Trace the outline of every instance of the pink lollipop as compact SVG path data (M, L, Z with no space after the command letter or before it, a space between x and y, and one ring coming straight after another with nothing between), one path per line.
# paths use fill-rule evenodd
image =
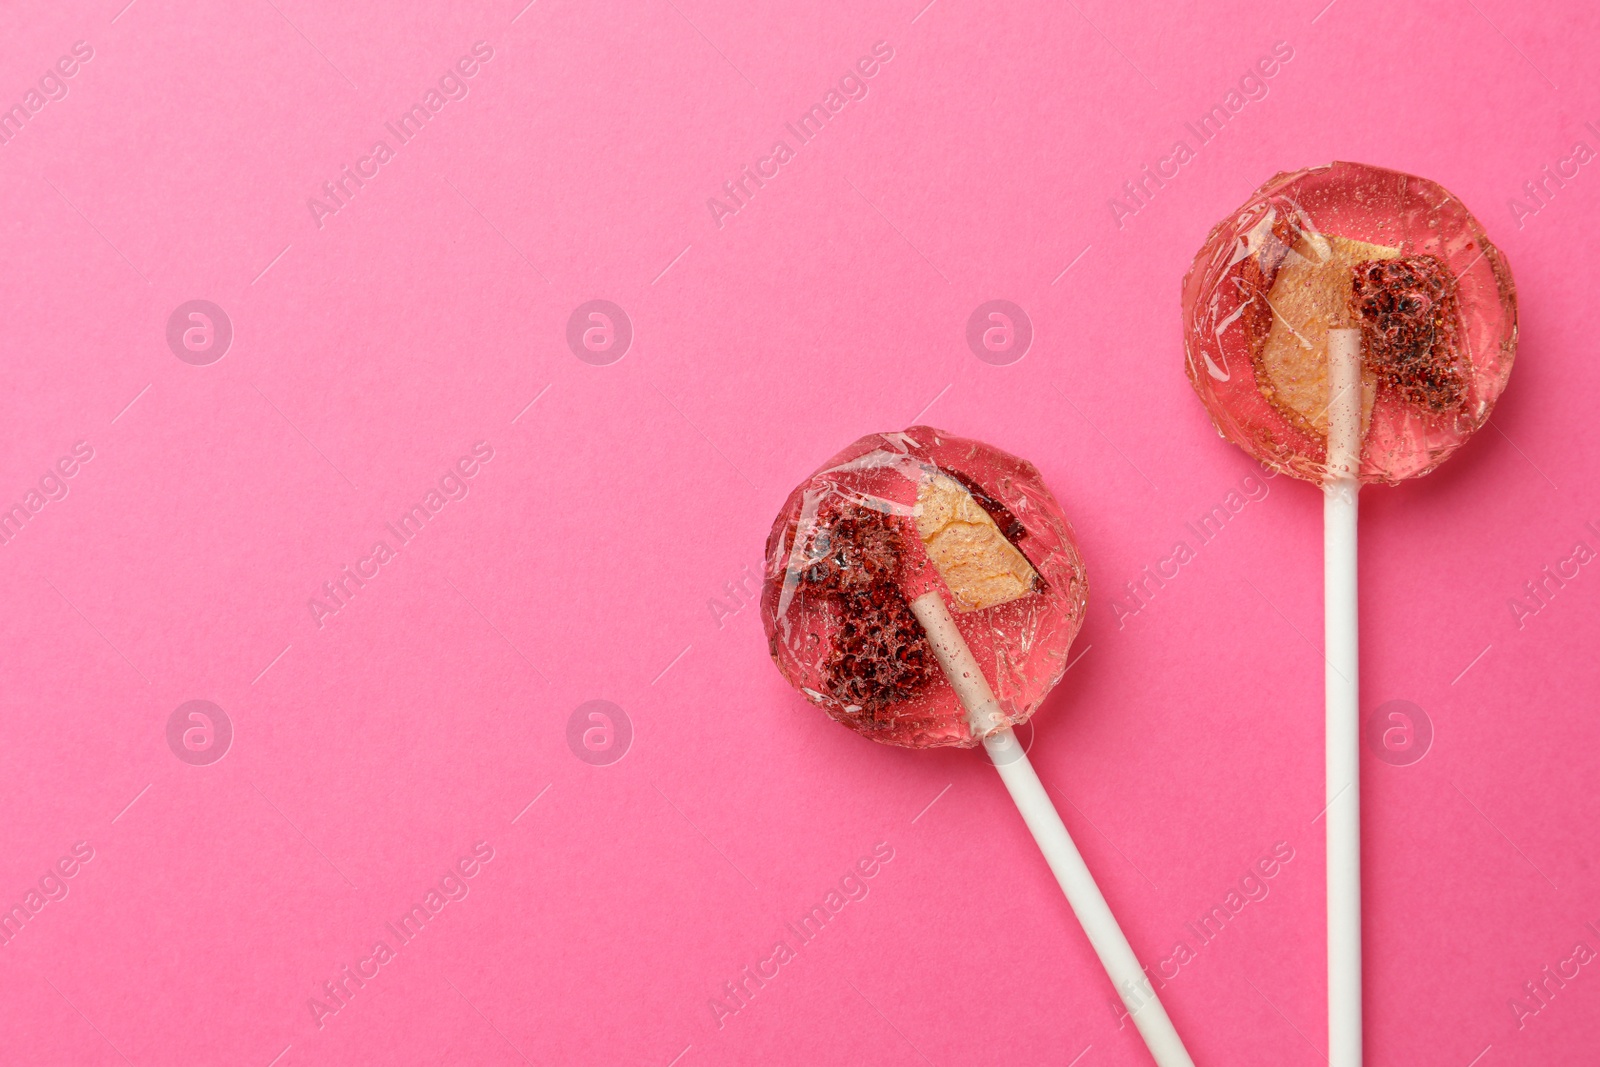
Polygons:
M761 611L774 661L787 680L837 721L876 741L909 748L984 745L1159 1067L1192 1067L1192 1062L1011 728L1027 720L1066 670L1068 650L1081 625L1087 596L1083 565L1067 519L1032 465L988 446L918 425L900 433L872 434L850 445L794 490L777 518L768 539Z
M1187 374L1220 433L1266 465L1324 487L1326 777L1328 873L1329 1056L1331 1067L1358 1067L1361 1061L1361 984L1358 763L1357 494L1362 483L1397 483L1430 472L1485 423L1510 374L1516 346L1516 298L1509 267L1465 206L1434 182L1381 168L1339 162L1274 177L1209 234L1182 285Z

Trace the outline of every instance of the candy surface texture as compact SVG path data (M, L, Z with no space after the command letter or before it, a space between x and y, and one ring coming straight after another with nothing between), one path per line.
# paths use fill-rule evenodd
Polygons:
M786 679L832 717L875 741L906 747L972 746L980 743L908 604L929 590L940 593L995 693L1007 726L1026 722L1066 668L1068 650L1082 622L1087 593L1083 567L1070 525L1033 465L988 446L920 425L902 432L868 435L837 455L791 493L769 534L761 606L772 657Z

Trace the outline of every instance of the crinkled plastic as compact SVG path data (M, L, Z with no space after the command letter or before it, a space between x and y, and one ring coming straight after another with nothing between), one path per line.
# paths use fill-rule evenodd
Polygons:
M1327 328L1338 326L1361 328L1363 396L1360 482L1391 484L1430 472L1485 423L1512 370L1517 338L1516 292L1508 264L1464 205L1435 182L1369 165L1338 162L1274 177L1210 233L1183 282L1186 371L1220 434L1279 472L1319 483L1326 479Z
M1084 614L1088 586L1071 526L1033 465L982 443L917 425L902 432L867 435L838 454L790 494L768 537L761 609L772 657L785 678L831 717L877 742L912 748L977 745L980 741L908 606L912 599L932 590L940 593L996 695L1006 725L1025 723L1063 673Z

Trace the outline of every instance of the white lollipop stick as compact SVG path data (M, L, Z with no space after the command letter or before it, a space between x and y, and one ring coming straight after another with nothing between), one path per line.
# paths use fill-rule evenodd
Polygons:
M930 591L914 599L910 606L928 637L940 666L967 712L972 731L984 737L984 745L1158 1067L1193 1067L1193 1063L1134 953L1011 728L1007 726L995 696L939 593Z
M1335 328L1328 332L1330 405L1328 409L1327 474L1324 506L1326 770L1325 774L1327 881L1329 1048L1329 1067L1360 1067L1362 1060L1362 977L1361 970L1357 530L1362 397L1359 329Z

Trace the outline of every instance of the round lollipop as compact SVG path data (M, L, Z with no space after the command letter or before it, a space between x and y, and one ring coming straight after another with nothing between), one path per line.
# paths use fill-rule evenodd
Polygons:
M1325 653L1329 1039L1330 1067L1353 1067L1361 1062L1361 988L1358 739L1357 494L1362 483L1396 483L1430 472L1485 423L1508 378L1516 346L1516 297L1509 266L1464 205L1435 182L1380 168L1339 162L1274 177L1210 233L1183 282L1186 370L1220 434L1266 465L1324 487Z
M878 742L910 748L984 745L1159 1067L1192 1067L1192 1062L1012 730L1030 717L1066 669L1068 650L1081 625L1088 593L1083 566L1069 523L1032 465L981 443L918 425L902 432L868 435L838 454L792 492L769 533L761 606L771 653L783 677L837 721Z

